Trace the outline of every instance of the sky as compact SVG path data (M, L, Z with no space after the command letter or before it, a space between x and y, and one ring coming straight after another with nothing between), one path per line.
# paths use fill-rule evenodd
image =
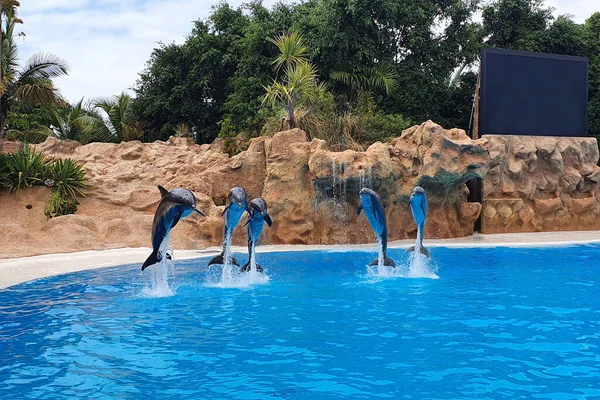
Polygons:
M217 4L219 0L23 0L18 15L25 22L20 28L27 36L17 39L22 64L35 52L49 52L61 57L68 63L70 71L67 77L58 78L55 82L65 98L71 102L75 102L82 98L110 97L134 86L139 74L144 68L152 51L160 43L182 43L191 31L193 20L207 18L212 5ZM555 8L555 15L571 14L577 22L584 22L594 11L600 11L600 3L596 0L546 0L547 5ZM228 0L229 5L238 6L243 0ZM265 6L270 7L277 0L262 0Z

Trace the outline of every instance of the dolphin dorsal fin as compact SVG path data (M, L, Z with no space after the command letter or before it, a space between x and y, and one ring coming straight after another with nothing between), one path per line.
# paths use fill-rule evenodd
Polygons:
M169 195L169 191L162 186L160 185L158 185L158 188L161 194L161 197L163 197L167 195L168 193Z

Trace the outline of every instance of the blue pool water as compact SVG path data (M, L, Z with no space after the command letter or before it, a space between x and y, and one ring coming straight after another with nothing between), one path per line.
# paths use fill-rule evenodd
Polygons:
M164 298L148 298L141 295L145 282L136 264L37 280L0 291L0 399L332 399L341 398L474 399L503 398L576 399L600 396L600 286L599 275L600 245L538 249L479 248L475 249L430 249L440 279L379 278L367 275L365 266L376 254L367 252L326 252L318 251L259 254L259 262L268 270L269 282L244 288L223 288L205 284L211 279L204 259L176 263L175 295ZM398 263L404 258L400 249L388 252Z

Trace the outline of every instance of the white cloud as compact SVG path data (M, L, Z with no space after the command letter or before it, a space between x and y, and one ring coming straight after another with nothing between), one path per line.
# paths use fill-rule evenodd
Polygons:
M192 28L192 21L209 16L211 6L218 0L30 0L22 2L19 15L24 21L22 29L28 36L19 40L22 64L33 53L38 51L51 52L63 58L70 64L70 75L59 79L55 82L67 99L76 101L83 97L90 98L111 96L133 86L158 41L182 43ZM547 0L547 4L557 9L555 14L573 14L577 22L582 22L594 12L600 10L597 0ZM228 0L232 6L238 6L244 0ZM277 0L265 0L265 6L271 6Z
M26 34L25 39L18 39L22 64L34 51L50 52L66 60L70 68L69 76L57 79L56 83L65 97L70 101L76 101L83 97L90 98L111 96L132 87L158 41L182 43L191 31L194 20L206 18L215 0L32 0L23 2L18 15L24 22L22 29ZM228 1L233 7L241 4L242 0ZM263 2L267 6L273 4L273 0Z
M568 14L572 15L575 22L582 23L594 13L600 11L600 2L597 0L546 0L546 5L554 8L554 16Z

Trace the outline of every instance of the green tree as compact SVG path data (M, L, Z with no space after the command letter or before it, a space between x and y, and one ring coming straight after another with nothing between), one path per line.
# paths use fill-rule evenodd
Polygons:
M487 39L485 43L487 47L533 51L539 51L542 37L552 20L552 9L545 7L543 0L498 0L483 7L483 32Z
M0 98L0 149L3 141L7 115L14 108L17 103L22 103L29 106L38 106L64 103L53 83L52 79L67 74L68 69L66 63L55 55L44 53L37 53L33 55L22 69L18 71L18 51L14 38L16 25L19 21L11 13L5 15L6 20L2 38L2 61L0 71L2 86L2 94Z
M210 142L217 136L218 130L217 122L222 119L223 111L222 107L228 96L228 80L233 76L236 69L237 61L235 49L244 33L243 29L248 24L248 17L244 16L241 9L234 10L225 4L220 4L213 12L207 21L197 21L191 34L183 45L163 45L154 50L146 69L141 74L135 89L136 99L132 104L134 117L146 126L144 140L167 139L179 123L186 122L195 133L199 142Z
M584 37L586 53L590 60L589 69L589 85L588 98L589 102L588 107L588 132L591 136L595 136L600 141L600 12L596 12L585 21L584 28Z
M274 107L281 107L285 109L287 114L286 122L289 130L297 127L296 120L297 106L308 107L303 111L304 117L311 112L313 104L323 97L327 92L326 87L323 83L319 83L317 69L306 59L307 49L301 36L293 32L285 33L270 41L276 45L280 52L273 62L276 70L284 69L281 82L273 80L269 86L265 88L266 92L264 97L263 104L268 104Z

